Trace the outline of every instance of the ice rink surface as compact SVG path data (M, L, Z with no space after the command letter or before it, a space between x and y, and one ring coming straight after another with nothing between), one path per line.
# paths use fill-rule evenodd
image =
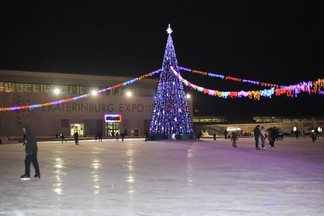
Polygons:
M33 179L29 181L20 181L20 175L24 174L24 147L20 144L0 144L0 216L33 216L70 215L145 216L260 216L266 215L324 216L324 138L312 142L310 138L297 138L287 137L281 141L277 141L275 149L255 150L253 138L238 138L238 148L231 147L231 141L220 137L216 140L206 139L191 141L152 141L146 142L142 139L127 139L123 142L105 138L102 143L94 140L81 140L79 146L70 141L63 143L59 141L38 142L39 151L38 156L41 172L41 179ZM34 176L34 170L31 166L31 175Z

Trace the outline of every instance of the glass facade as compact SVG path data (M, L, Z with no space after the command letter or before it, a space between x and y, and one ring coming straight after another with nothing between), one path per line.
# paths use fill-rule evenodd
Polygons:
M0 92L3 93L45 93L43 94L53 93L55 89L59 89L61 94L79 95L77 94L81 95L90 93L93 88L93 87L84 86L72 85L55 85L51 84L29 83L24 83L4 82L0 82ZM110 95L116 95L120 94L120 90L118 89L112 89L112 90L104 92L103 93L103 94Z

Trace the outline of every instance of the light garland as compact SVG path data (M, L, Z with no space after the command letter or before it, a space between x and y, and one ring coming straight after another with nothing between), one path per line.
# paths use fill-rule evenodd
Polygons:
M30 110L43 107L51 106L59 104L66 103L72 101L76 101L85 98L92 95L92 93L87 93L89 94L85 94L70 98L60 100L56 101L43 103L41 104L25 105L21 106L5 107L0 107L0 111L2 112L9 111L15 111L28 109ZM109 90L115 89L131 84L144 78L150 77L158 73L160 73L161 69L149 73L125 82L123 83L117 84L113 86L98 90L98 93L102 93Z
M176 67L179 69L183 71L189 72L205 76L209 76L210 77L223 79L231 81L240 82L257 85L260 85L264 87L273 87L275 90L275 94L276 96L285 95L289 97L293 97L293 96L297 97L298 94L304 92L322 95L321 89L324 88L324 79L319 79L315 81L303 81L298 84L295 84L287 86L269 83L263 82L244 79L239 78L230 76L227 76L219 74L215 74L202 71L194 70L182 67ZM261 91L269 92L266 94L262 93L268 97L269 97L270 92L266 89ZM184 81L186 85L187 84L189 82L183 79L183 83ZM205 92L209 90L202 90L201 87L200 90ZM252 91L250 93L255 95ZM196 89L196 87L192 89Z
M251 99L260 100L260 96L272 98L271 97L274 93L274 87L268 89L252 91L223 91L208 89L189 82L189 81L185 79L171 66L170 67L171 71L177 76L180 81L190 88L198 91L208 95L213 96L224 98L238 98L247 97ZM225 79L226 79L234 81L242 81L241 79L232 77L225 77L224 75ZM204 75L208 74L209 73L198 71L194 71L193 73ZM218 77L222 77L220 76L215 76Z
M178 66L177 68L183 71L189 72L200 75L207 76L214 78L218 78L222 79L236 82L240 82L267 87L272 87L268 89L248 91L222 91L209 89L193 84L186 80L178 73L172 68L171 69L176 75L184 84L190 88L203 93L207 95L226 99L229 98L248 98L258 100L262 97L268 97L285 95L289 97L297 97L299 93L306 92L312 94L324 95L324 79L320 79L320 78L315 81L303 81L298 84L291 85L287 86L263 82L244 79L201 71ZM0 107L0 112L15 111L24 110L28 109L31 110L43 107L51 106L59 104L66 103L71 101L75 101L86 98L92 95L92 92L87 94L81 95L74 97L51 102L44 102L46 103L28 105L7 107ZM98 90L98 93L102 93L106 91L116 89L124 86L129 85L146 78L154 76L156 74L160 73L162 69L159 69L149 73L122 83L118 84Z

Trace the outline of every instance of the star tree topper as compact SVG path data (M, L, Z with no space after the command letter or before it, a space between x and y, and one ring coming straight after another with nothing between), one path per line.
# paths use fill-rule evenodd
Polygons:
M169 23L167 30L166 30L169 35L173 32L171 28L170 29L170 25Z

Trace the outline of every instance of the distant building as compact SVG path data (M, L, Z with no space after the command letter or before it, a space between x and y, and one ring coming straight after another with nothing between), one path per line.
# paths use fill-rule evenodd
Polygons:
M0 112L0 136L18 136L22 135L22 126L25 124L30 124L35 134L39 137L55 136L56 133L64 133L66 137L72 136L75 131L79 132L80 136L95 136L98 130L102 131L104 137L114 136L118 132L120 135L123 131L127 136L144 136L144 132L148 130L152 116L152 110L154 106L154 97L158 82L158 76L153 78L146 78L118 88L118 85L134 79L129 77L102 76L70 74L0 70L0 108L28 105L36 105L43 104L55 101L65 100L69 101L49 106L44 106L36 108L13 111L4 111ZM114 86L115 88L100 93L75 100L70 99L96 91ZM190 109L192 115L192 101L188 101Z
M117 88L121 84L134 79L130 77L102 76L40 72L35 72L4 70L0 70L0 109L3 108L27 105L36 105L74 98L83 95L117 85L116 88L94 95L54 105L14 111L0 111L0 137L22 137L22 126L29 123L37 137L54 137L58 133L64 133L66 137L72 136L74 132L78 131L81 137L93 137L101 130L103 137L111 137L118 133L124 132L125 136L143 137L149 128L153 112L155 92L159 81L159 75L153 78L146 78L124 86ZM277 125L289 133L294 126L307 132L314 128L324 127L324 118L298 117L257 116L243 122L230 120L227 116L193 116L193 98L189 98L188 103L189 109L195 131L200 130L207 131L211 134L222 134L225 128L239 128L244 132L251 132L256 123L269 127ZM55 89L60 91L55 93Z

